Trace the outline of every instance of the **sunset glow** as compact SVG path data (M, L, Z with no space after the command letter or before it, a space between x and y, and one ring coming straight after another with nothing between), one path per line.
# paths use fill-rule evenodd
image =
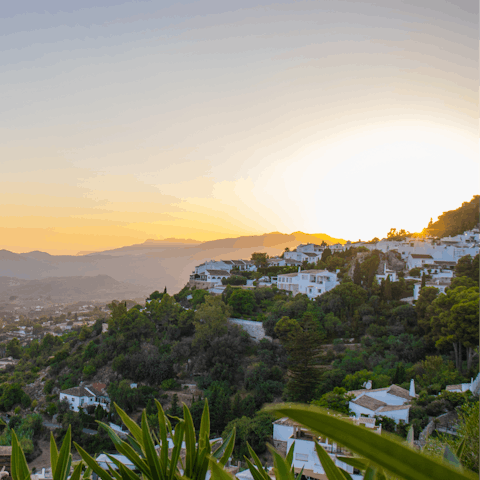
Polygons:
M210 1L138 2L115 0L59 3L13 2L3 9L0 25L4 40L0 52L0 201L1 207L0 248L18 252L40 250L56 254L105 249L171 237L207 240L276 231L322 233L355 241L385 236L392 226L418 232L445 210L455 209L478 192L478 5L471 2L412 2L302 1L221 3Z

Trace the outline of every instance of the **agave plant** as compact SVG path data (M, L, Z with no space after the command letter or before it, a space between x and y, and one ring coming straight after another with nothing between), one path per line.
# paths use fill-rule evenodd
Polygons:
M210 439L210 418L208 404L206 400L202 416L198 440L196 436L192 417L188 408L183 405L184 419L175 418L178 422L173 431L171 423L164 413L161 404L156 400L159 425L159 451L157 452L147 419L145 409L142 414L141 426L137 425L117 404L115 407L120 417L132 435L129 439L130 443L119 438L115 431L105 424L100 422L101 427L105 428L113 442L117 451L128 458L138 471L140 475L128 469L117 459L110 456L111 461L117 466L118 470L111 469L105 470L82 448L77 443L75 445L83 460L102 480L122 479L129 480L178 480L187 478L193 480L205 480L209 464L216 463L219 468L223 468L232 453L235 441L235 430L212 454ZM173 447L170 454L168 439L169 435L173 443ZM183 447L185 451L185 458L183 463L180 456Z
M83 462L79 462L70 477L70 472L72 464L71 445L71 428L69 427L62 444L60 451L58 451L52 432L50 438L50 457L53 480L66 480L69 476L71 480L79 480L83 469ZM12 480L25 480L30 479L30 473L26 459L15 432L12 429L12 443L11 472ZM89 475L89 471L87 471L85 477Z

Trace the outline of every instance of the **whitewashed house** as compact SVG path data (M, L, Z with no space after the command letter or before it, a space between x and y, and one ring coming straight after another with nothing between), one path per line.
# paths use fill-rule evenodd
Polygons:
M454 385L447 385L446 390L450 392L457 392L461 393L463 392L470 391L476 395L479 395L480 391L480 372L475 379L471 378L471 382Z
M416 397L414 384L412 379L410 392L396 385L378 389L367 388L359 390L350 391L347 393L355 398L349 402L349 409L357 418L363 416L369 417L380 416L385 416L391 418L397 423L402 419L405 423L409 423L409 416L410 402Z
M221 283L222 279L224 278L228 278L232 275L227 271L225 270L221 270L209 269L204 271L204 272L200 274L199 279L200 281L217 283Z
M407 269L410 270L414 268L422 268L426 265L430 265L434 263L434 260L431 254L422 254L410 253L407 258Z
M291 291L293 295L299 294L305 294L311 299L315 298L332 289L339 284L336 273L325 270L306 270L302 271L300 267L298 272L287 274L279 274L277 277L277 287L281 290Z
M59 401L66 400L69 404L71 410L78 412L80 408L84 408L90 406L97 406L99 405L106 410L109 411L110 400L106 391L106 384L95 383L88 386L81 386L75 387L61 391L59 397Z
M442 282L441 279L440 279L435 282L426 282L425 286L428 287L433 287L438 289L439 293L445 293L446 289L450 285L450 281L448 280ZM413 300L418 300L421 290L421 282L414 283Z
M385 280L389 277L390 282L396 282L397 280L397 275L396 271L388 269L387 270L386 263L384 263L384 267L383 272L382 274L377 274L376 277L379 282L381 282L381 280Z

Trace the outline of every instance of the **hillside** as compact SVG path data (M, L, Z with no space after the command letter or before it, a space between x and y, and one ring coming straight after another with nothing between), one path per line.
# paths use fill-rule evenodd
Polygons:
M479 216L480 208L480 195L475 195L470 202L465 202L458 209L445 212L440 216L436 222L430 224L425 230L426 233L437 237L454 236L460 234L467 230L470 230L479 224L480 220Z

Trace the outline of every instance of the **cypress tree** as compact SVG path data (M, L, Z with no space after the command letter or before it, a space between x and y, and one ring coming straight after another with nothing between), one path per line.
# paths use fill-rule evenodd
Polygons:
M353 282L357 285L361 285L362 278L362 274L360 264L358 260L357 260L355 264L353 275Z

